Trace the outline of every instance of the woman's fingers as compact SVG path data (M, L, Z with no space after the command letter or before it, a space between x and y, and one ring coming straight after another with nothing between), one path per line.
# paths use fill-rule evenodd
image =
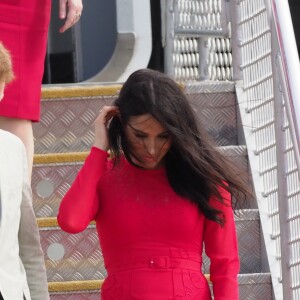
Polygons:
M110 121L112 117L117 116L115 115L119 114L119 110L118 107L114 106L104 106L100 111L98 116L96 120L96 123L103 124L106 126L107 126L109 121Z
M65 31L71 27L76 23L78 22L81 16L82 8L83 8L82 4L82 0L59 0L59 16L62 20L66 18L65 24L59 29L61 33Z
M109 123L109 122L112 118L113 117L119 114L119 110L118 107L114 106L104 106L99 113L99 114L95 121L95 137L94 146L99 148L105 151L107 151L109 148L108 132L107 127Z

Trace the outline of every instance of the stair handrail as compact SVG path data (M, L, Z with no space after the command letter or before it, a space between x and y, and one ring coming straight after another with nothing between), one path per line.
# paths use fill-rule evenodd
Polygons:
M300 292L299 278L300 268L300 246L297 251L297 242L300 238L300 233L295 233L300 224L300 208L295 207L292 201L295 197L300 203L300 193L299 189L300 181L300 120L300 105L299 101L300 97L299 85L300 79L300 68L299 59L292 21L289 6L287 1L270 0L271 9L274 20L274 26L277 36L278 43L274 48L279 48L279 54L276 54L276 64L284 106L283 114L286 119L284 124L280 124L284 133L284 146L283 151L285 159L285 169L283 175L286 185L284 197L279 204L279 213L281 230L283 238L281 240L281 251L286 257L282 260L283 294L285 299L298 299ZM294 178L290 179L293 175L294 172Z
M293 26L289 6L287 1L277 0L272 0L271 2L272 8L279 45L281 53L281 67L282 82L285 86L286 92L287 115L289 120L289 123L293 128L291 137L295 148L295 156L298 168L300 171L300 93L299 85L300 81L300 67L299 58Z
M300 264L299 247L299 234L296 224L300 225L300 215L299 136L299 118L300 114L298 98L300 95L296 85L300 82L299 60L287 1L269 0L232 0L238 19L231 22L237 27L232 29L235 42L233 42L234 70L239 71L233 76L237 82L237 93L242 122L244 129L251 169L255 187L272 278L275 299L299 299L300 288L299 283Z

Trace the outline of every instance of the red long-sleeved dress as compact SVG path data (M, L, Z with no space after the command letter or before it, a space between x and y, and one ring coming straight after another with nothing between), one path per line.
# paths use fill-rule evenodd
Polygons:
M239 263L236 234L233 213L230 205L224 205L212 199L211 204L217 208L223 210L226 220L224 227L207 219L199 211L196 205L184 198L177 195L169 185L164 168L153 170L145 170L132 166L123 158L120 165L113 168L112 161L107 159L107 153L97 148L93 147L74 183L63 199L59 209L58 220L59 224L64 231L71 233L77 233L84 230L92 220L95 220L108 276L105 280L101 292L101 300L184 300L188 299L207 300L211 299L208 283L201 271L203 241L207 255L211 258L210 277L213 284L214 300L238 300L238 295L237 275L239 271ZM230 196L227 191L221 190L225 203L230 204Z

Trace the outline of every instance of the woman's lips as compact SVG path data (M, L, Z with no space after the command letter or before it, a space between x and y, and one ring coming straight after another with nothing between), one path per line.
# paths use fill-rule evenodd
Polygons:
M148 157L143 157L142 160L146 162L155 162L158 160L156 158L147 156Z

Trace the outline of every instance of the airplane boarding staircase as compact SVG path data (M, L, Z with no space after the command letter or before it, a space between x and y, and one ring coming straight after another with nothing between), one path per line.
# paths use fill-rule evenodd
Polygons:
M96 232L95 225L91 224L84 232L73 235L62 232L57 225L56 217L59 203L73 181L85 158L93 142L93 122L102 106L111 104L116 97L121 86L109 85L94 85L89 85L69 87L48 87L43 89L42 113L41 122L34 125L36 156L35 154L32 183L34 207L40 229L41 241L44 252L50 291L52 300L70 299L74 300L99 299L99 292L102 281L106 274ZM239 144L238 129L238 114L234 82L213 82L207 83L197 82L185 84L183 88L202 123L216 142L220 150L233 161L242 171L249 172L249 184L252 184L247 155L247 147L243 144ZM247 205L239 208L236 214L236 223L238 235L241 261L241 268L239 279L241 299L272 299L272 292L271 279L264 261L264 247L262 240L259 215L255 199L248 199ZM206 274L209 274L209 259L205 258L203 267Z
M286 1L272 0L161 0L162 24L162 43L165 55L165 72L180 82L199 119L220 150L239 167L240 171L248 173L247 184L253 188L255 199L250 199L236 210L235 219L238 236L241 265L239 277L240 300L300 300L300 240L299 236L300 220L299 141L297 129L297 112L292 105L297 105L300 75L298 61L291 51L296 48L294 39L285 40L292 29L288 25L290 21ZM53 86L43 87L41 122L34 124L35 153L32 183L34 208L38 221L47 270L51 300L69 299L74 300L99 299L101 285L106 273L94 223L81 233L74 235L63 233L57 225L56 216L60 201L72 183L84 160L93 142L93 123L102 106L111 104L117 96L121 86L107 83L85 83L74 85ZM204 256L203 270L209 279L209 260ZM295 85L292 78L299 78ZM288 28L283 35L284 28Z

